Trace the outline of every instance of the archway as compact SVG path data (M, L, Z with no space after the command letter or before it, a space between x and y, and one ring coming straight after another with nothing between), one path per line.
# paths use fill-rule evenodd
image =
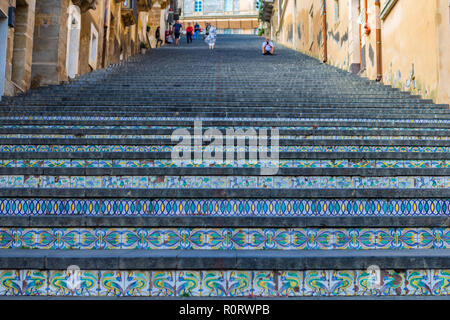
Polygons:
M75 78L78 72L79 48L80 39L81 21L81 12L79 7L72 4L68 8L68 21L67 44L66 67L67 73L69 78Z

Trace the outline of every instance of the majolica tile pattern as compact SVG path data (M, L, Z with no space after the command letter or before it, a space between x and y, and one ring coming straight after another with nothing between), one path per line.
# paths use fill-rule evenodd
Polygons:
M214 250L329 250L336 249L347 250L354 249L369 250L435 249L450 248L450 228L296 228L148 228L0 228L0 249L58 249L62 250L81 249L125 249L148 250L169 249Z
M64 270L0 270L0 296L132 296L165 297L205 296L239 297L303 297L320 296L324 297L345 296L429 296L450 294L450 270L423 269L402 271L380 270L380 281L376 283L376 278L368 270L319 270L297 271L240 271L235 270L213 271L145 271L133 270L127 271L81 270L79 276L80 286L70 286L71 274Z
M426 176L418 177L408 176L386 177L369 177L347 176L336 177L330 176L297 176L293 177L285 176L179 176L51 176L11 175L9 176L0 176L0 188L97 188L114 189L121 188L144 189L154 188L177 189L243 188L304 189L392 189L438 189L450 187L450 177L436 177Z
M23 168L27 167L62 168L153 168L182 167L234 167L253 168L269 167L292 168L390 168L394 169L401 168L450 168L450 160L441 160L437 161L431 160L365 160L361 161L339 160L281 160L277 162L267 160L257 161L227 161L205 160L201 161L185 160L125 160L100 160L94 159L90 160L80 159L44 159L14 160L4 159L0 161L0 167L14 167Z
M8 116L0 117L0 119L23 120L101 120L99 121L108 120L129 120L152 121L186 121L190 122L199 121L223 121L223 118L219 117L145 117L137 116L127 117L123 115L119 117L103 116ZM355 122L355 121L367 123L397 122L400 123L450 123L450 120L442 119L387 119L359 118L355 119L349 118L312 118L305 117L301 118L277 118L277 121L295 122L302 121L306 121L327 122L331 121L340 122ZM240 117L227 117L227 120L232 121L264 121L269 122L274 120L270 118L262 118L254 117L250 118Z
M332 216L336 217L353 216L363 217L368 216L450 216L450 199L350 199L338 200L320 199L316 200L304 199L299 200L287 199L199 199L157 199L153 200L139 199L27 199L2 198L0 202L0 216L7 216L75 215L98 216L220 216L228 217L239 216L282 216L286 217L295 216L311 217L316 216Z
M300 135L294 136L282 135L278 136L280 140L284 139L297 140L315 140L319 139L338 140L352 140L356 139L365 140L446 140L444 141L450 140L450 137L446 136L433 136L429 135L413 136L409 135L405 136L399 135L394 136L382 135L373 136L369 135L316 135L313 131L311 135ZM63 134L0 134L0 138L5 139L15 139L19 138L24 139L29 138L52 139L73 139L78 137L77 135ZM88 139L167 139L171 140L171 135L103 135L97 135L87 134L82 137ZM254 138L248 138L252 140Z
M63 125L55 124L53 125L2 125L2 128L10 129L17 128L34 128L32 129L40 128L63 129L147 129L172 129L172 130L189 127L175 126L162 126L164 125L156 126L134 125ZM382 127L378 128L359 126L319 126L315 127L311 126L299 126L282 126L276 127L280 130L361 130L380 131L393 130L393 128ZM270 127L256 126L248 127L250 126L236 126L232 127L220 126L214 126L215 129L223 130L230 129L238 130L242 129L246 130L250 128L257 130L264 129L270 130L274 128ZM395 128L395 130L401 132L406 130L409 131L424 131L424 130L436 132L446 132L448 129L436 128ZM211 128L209 126L203 126L204 130Z
M172 152L173 146L155 145L16 145L0 145L0 152ZM450 152L450 147L398 146L337 146L279 146L279 152L424 152L428 153L435 152L439 153L444 152ZM239 150L247 151L248 147L244 148L223 148L224 151L241 151ZM201 149L206 150L207 146ZM215 150L210 148L210 152ZM254 149L258 151L261 149Z

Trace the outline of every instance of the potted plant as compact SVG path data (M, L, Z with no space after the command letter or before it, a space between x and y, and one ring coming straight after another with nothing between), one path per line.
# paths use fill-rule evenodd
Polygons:
M143 42L141 42L140 45L140 50L141 54L145 54L148 48L147 44Z

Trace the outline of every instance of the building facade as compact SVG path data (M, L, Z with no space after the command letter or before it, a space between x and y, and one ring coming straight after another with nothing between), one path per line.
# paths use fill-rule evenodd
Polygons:
M154 47L154 31L158 25L162 24L163 33L166 25L169 0L50 0L43 1L28 0L0 0L0 97L4 95L14 95L32 88L44 85L56 84L117 62L139 53L141 46Z
M188 21L193 25L196 21L203 29L209 23L213 24L217 29L218 33L233 34L254 34L259 26L258 15L260 0L180 0L181 13L180 20L186 28Z
M275 0L263 2L260 18L264 21L268 35L281 43L341 68L374 80L382 81L386 84L430 98L439 103L450 103L450 0L416 1L413 5L407 0Z
M3 95L13 95L19 92L24 92L30 87L32 64L33 40L35 9L36 0L0 0L0 97Z

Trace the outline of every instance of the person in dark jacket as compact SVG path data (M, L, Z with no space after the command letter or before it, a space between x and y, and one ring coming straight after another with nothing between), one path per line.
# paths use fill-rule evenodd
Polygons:
M160 26L158 26L155 32L156 46L157 49L158 47L159 42L161 44L159 45L163 44L163 41L161 39L160 30Z

